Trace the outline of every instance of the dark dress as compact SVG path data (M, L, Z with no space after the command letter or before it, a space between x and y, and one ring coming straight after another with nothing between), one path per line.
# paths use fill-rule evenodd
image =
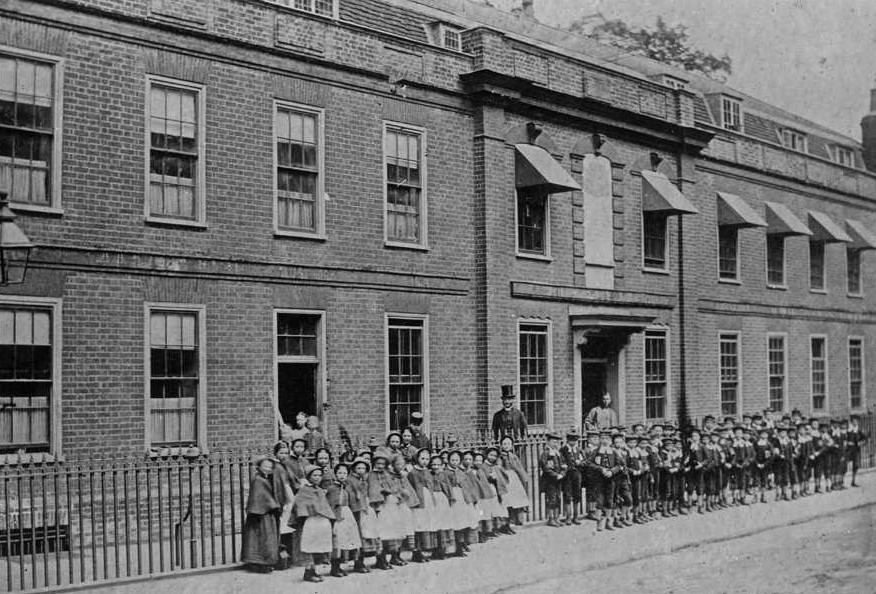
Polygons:
M261 566L275 566L279 560L279 534L278 515L280 511L280 506L272 493L272 481L257 473L251 484L246 508L247 514L242 533L242 542L241 561L246 564Z

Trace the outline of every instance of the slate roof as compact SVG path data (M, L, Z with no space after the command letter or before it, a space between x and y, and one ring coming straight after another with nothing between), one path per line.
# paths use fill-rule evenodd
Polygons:
M409 39L416 42L423 43L429 43L424 26L433 20L418 12L391 5L381 0L340 0L339 13L340 20L362 25L383 32Z

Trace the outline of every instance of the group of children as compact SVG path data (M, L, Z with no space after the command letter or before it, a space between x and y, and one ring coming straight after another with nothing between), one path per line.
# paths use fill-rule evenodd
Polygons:
M689 512L695 507L700 514L732 506L767 501L767 492L775 489L775 500L788 500L807 495L845 488L845 477L851 465L851 485L855 487L861 456L861 447L867 436L861 431L858 418L825 421L815 418L807 420L796 411L776 421L762 415L745 415L740 423L728 416L721 425L711 416L705 417L702 428L689 428L685 445L674 425L654 425L647 430L643 424L635 424L629 434L619 427L587 432L585 446L580 445L581 437L574 428L567 434L565 444L556 433L548 434L548 444L539 459L541 488L545 495L548 525L557 526L582 523L579 517L583 491L586 496L587 517L596 521L596 531L611 530ZM565 505L564 518L560 518L561 502Z
M348 576L346 563L352 561L352 572L370 573L364 559L374 555L376 569L387 570L408 564L401 553L410 552L410 561L421 563L453 556L465 556L470 546L502 534L515 534L512 525L522 525L522 515L529 509L528 473L515 453L513 439L504 437L499 446L478 450L451 449L438 452L413 446L408 432L388 434L385 445L348 453L338 462L333 461L330 451L324 447L308 453L308 441L301 436L277 442L272 456L260 459L251 485L243 536L242 562L254 571L268 572L277 567L287 567L296 532L301 553L307 557L304 580L320 583L317 564L329 558L331 577Z

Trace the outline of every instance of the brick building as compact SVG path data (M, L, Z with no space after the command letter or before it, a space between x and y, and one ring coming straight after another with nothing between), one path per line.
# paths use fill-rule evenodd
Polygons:
M342 425L358 436L403 425L413 410L424 410L429 428L467 433L486 426L503 384L516 384L522 408L534 426L576 425L605 389L613 393L623 422L674 419L683 394L690 414L739 413L770 407L826 415L868 410L868 350L876 341L873 279L876 177L863 167L861 144L717 83L632 57L617 60L610 49L465 0L215 0L206 3L177 0L9 0L0 11L0 185L7 187L20 226L36 244L25 284L0 287L0 448L13 459L20 451L77 457L107 446L130 455L193 444L205 449L262 446L275 436L277 414L289 421L299 409L320 415L333 437Z

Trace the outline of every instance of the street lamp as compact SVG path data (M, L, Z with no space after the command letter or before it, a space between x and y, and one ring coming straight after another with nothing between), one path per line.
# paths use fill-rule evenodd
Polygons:
M7 192L0 191L0 286L15 285L24 283L30 254L34 246L25 234L14 222L16 216L9 207L8 196Z

